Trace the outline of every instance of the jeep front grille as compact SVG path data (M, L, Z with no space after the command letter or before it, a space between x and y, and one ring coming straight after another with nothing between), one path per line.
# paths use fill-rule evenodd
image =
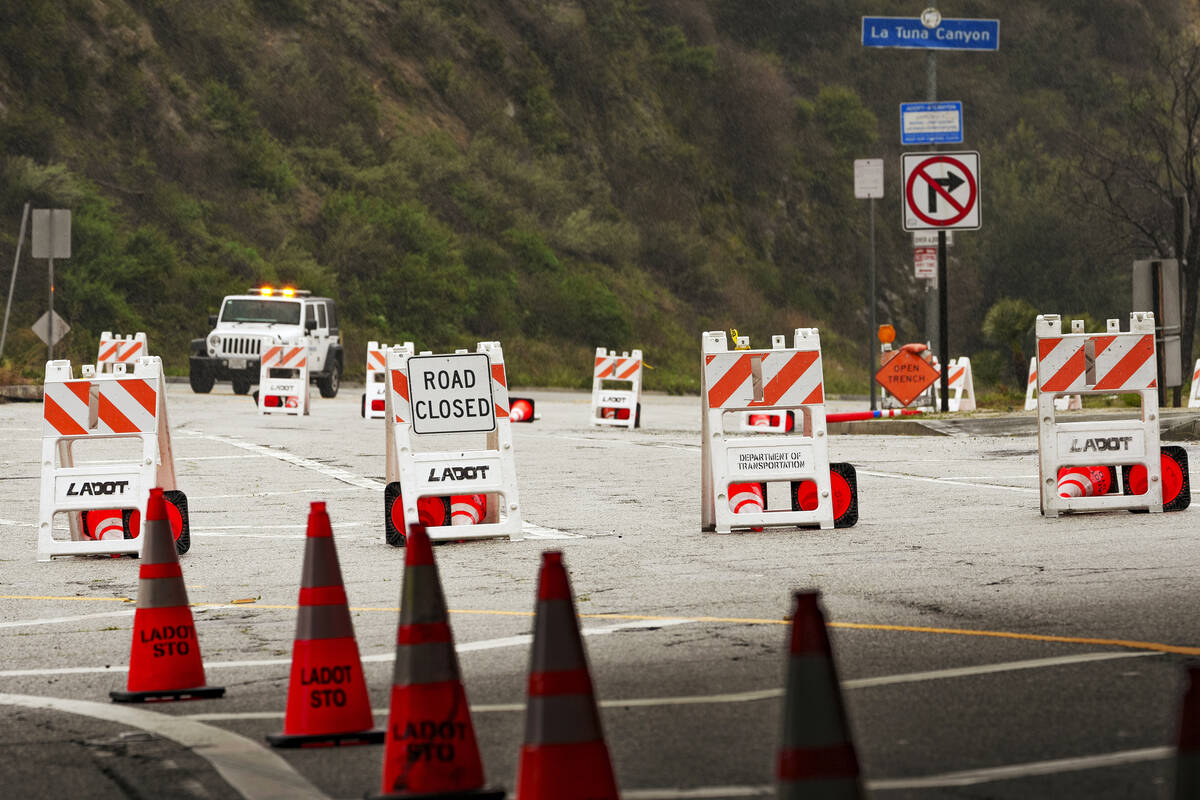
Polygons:
M259 357L261 353L263 340L259 337L225 336L220 339L220 354L224 356L240 356Z

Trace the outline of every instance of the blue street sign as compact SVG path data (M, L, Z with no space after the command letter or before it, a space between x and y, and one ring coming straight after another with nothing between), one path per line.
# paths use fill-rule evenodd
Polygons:
M946 101L944 102L917 102L900 104L901 132L901 141L903 145L922 144L963 143L962 105L961 101Z
M940 24L931 28L925 26L919 18L893 17L862 17L862 45L870 47L889 47L923 49L948 49L994 51L999 48L999 19L941 19Z

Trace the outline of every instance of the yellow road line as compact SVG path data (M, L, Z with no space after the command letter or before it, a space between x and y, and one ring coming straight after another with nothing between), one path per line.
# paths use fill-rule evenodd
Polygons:
M1200 656L1200 647L1133 640L1091 637L1077 637L1015 632L867 623L839 622L827 622L829 628L997 638L1054 643L1120 647L1130 649L1194 656ZM675 621L684 620L690 623L745 624L750 625L788 625L790 620L776 619L702 616L696 617L602 613L590 614L579 614L582 619L596 619L642 621ZM47 600L133 603L131 598L108 598L100 597L0 595L0 600ZM535 612L485 609L450 609L448 613L462 615L505 616L532 618ZM296 610L296 605L254 603L236 606L239 608L255 608L267 610ZM350 611L398 613L399 607L352 607ZM230 603L199 602L190 604L195 607L229 607Z

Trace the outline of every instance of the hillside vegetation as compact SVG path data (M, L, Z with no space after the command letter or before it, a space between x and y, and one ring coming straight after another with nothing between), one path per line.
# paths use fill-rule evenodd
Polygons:
M830 390L867 392L867 205L853 198L852 161L867 156L887 159L888 194L878 207L879 320L896 323L903 341L924 338L924 289L912 278L911 241L900 229L898 103L925 99L925 54L860 47L860 15L919 13L881 0L563 0L27 0L0 4L0 271L8 276L23 204L74 209L74 257L57 265L56 308L73 329L59 350L77 362L93 361L100 331L144 331L171 371L186 372L187 341L202 334L222 295L263 282L289 283L338 298L350 371L360 371L368 338L442 351L499 338L515 384L583 386L595 346L646 351L649 388L694 392L698 386L698 335L704 329L739 327L757 340L800 326L821 327ZM1079 132L1117 112L1113 83L1141 80L1147 68L1128 56L1184 22L1182 1L974 1L940 5L945 16L1001 18L1000 52L938 54L938 97L964 101L968 148L982 152L984 229L956 237L950 276L952 354L971 353L986 379L1005 379L1009 354L982 333L985 314L1001 298L1023 299L1040 311L1115 316L1128 314L1128 260L1144 245L1104 221L1078 174ZM45 309L45 269L25 252L4 361L38 377L46 351L27 328Z

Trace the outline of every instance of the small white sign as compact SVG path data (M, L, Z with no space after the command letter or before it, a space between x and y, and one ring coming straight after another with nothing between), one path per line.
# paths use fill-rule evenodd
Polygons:
M856 159L854 163L854 182L855 198L860 199L882 198L884 194L884 176L882 159Z
M917 230L912 233L914 248L936 248L938 245L938 230ZM954 242L953 230L946 230L945 233L947 246L953 246Z
M902 226L905 231L928 229L934 230L955 228L975 230L981 228L980 195L980 159L978 151L939 153L903 153L902 164L904 198Z
M1144 432L1124 430L1110 435L1102 431L1082 433L1059 433L1057 442L1059 459L1095 459L1095 463L1114 463L1103 459L1107 456L1117 460L1144 457L1146 450Z
M32 258L65 259L71 258L71 211L66 209L33 209L31 217L32 228L31 235Z
M937 275L937 248L918 247L914 249L915 278L919 279L936 279Z
M435 356L415 356L407 359L413 420L413 432L417 434L488 432L495 430L496 424L490 370L490 361L486 352Z

